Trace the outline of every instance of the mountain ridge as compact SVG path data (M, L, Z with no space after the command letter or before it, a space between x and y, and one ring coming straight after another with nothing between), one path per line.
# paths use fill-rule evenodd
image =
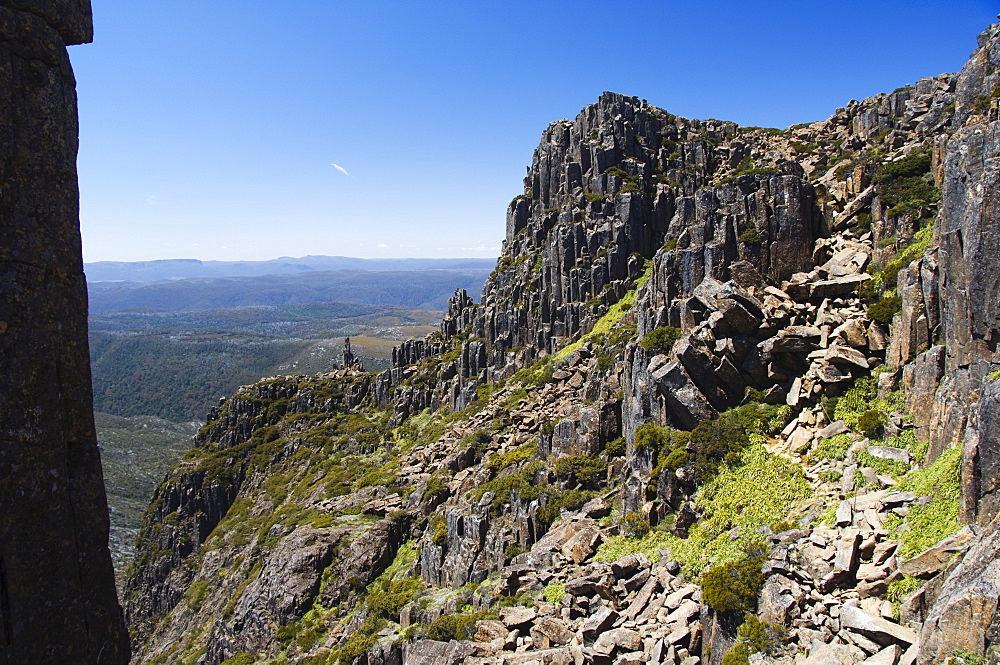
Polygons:
M279 257L275 259L256 261L232 261L189 259L165 259L145 261L102 261L85 263L84 268L90 283L110 281L129 281L144 282L164 280L215 277L245 277L318 271L351 270L383 271L449 269L458 270L481 269L491 270L495 264L495 259L467 258L446 258L442 259L416 258L368 259L351 257L316 255L308 255L301 257Z
M343 367L315 376L280 376L242 388L212 411L187 458L161 484L140 530L137 563L124 591L138 662L271 663L641 663L732 665L752 662L921 664L985 654L997 641L996 488L998 289L994 235L996 226L1000 26L990 26L965 69L844 106L824 121L778 130L680 118L633 97L605 93L576 117L545 129L520 194L508 206L505 248L477 303L462 290L451 299L439 332L396 347L391 368L374 375Z

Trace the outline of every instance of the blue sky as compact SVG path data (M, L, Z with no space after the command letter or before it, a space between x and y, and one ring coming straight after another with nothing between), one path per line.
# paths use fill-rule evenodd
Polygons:
M635 95L684 117L732 119L740 124L781 127L825 118L844 103L961 67L976 45L976 35L997 17L1000 1L703 2L477 1L460 2L300 0L94 0L95 43L72 47L81 115L81 212L85 260L146 260L162 258L257 259L314 254L378 257L496 257L503 237L506 203L519 192L532 151L548 122L574 116L606 90Z

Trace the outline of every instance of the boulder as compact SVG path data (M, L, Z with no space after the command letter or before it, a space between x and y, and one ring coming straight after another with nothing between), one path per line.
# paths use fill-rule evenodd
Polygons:
M642 638L639 633L633 630L624 628L615 628L601 634L597 639L592 647L595 652L602 655L607 656L617 649L625 651L636 651L642 648L643 645Z
M531 623L537 617L537 611L532 607L507 607L501 609L499 613L500 619L507 628L517 628Z
M976 526L966 525L962 529L912 558L900 561L898 566L901 573L914 577L925 579L935 575L946 567L954 557L968 549L979 530Z
M909 450L894 447L884 446L875 446L869 445L866 450L871 455L878 458L901 462L908 465L911 464L911 455Z
M1000 617L998 602L1000 595L1000 522L994 521L973 543L963 559L947 576L921 627L919 652L917 660L921 665L940 662L957 651L983 652L991 639L993 627Z
M910 629L877 616L872 615L855 606L845 605L840 607L840 620L842 627L862 633L878 643L887 646L893 643L904 644L908 646L916 643L918 638L917 633Z
M540 648L548 648L551 646L559 646L567 644L573 639L574 634L562 619L551 617L545 617L535 623L530 630L534 646Z

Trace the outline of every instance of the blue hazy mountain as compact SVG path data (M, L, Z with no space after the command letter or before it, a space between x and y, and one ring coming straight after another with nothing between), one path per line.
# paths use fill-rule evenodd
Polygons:
M84 264L89 283L112 281L150 282L164 280L216 277L241 277L339 270L370 271L402 271L440 269L478 269L491 270L496 264L496 258L481 259L477 258L435 259L422 258L372 259L317 255L300 257L282 257L265 261L204 261L196 259L170 259L133 262L103 261Z

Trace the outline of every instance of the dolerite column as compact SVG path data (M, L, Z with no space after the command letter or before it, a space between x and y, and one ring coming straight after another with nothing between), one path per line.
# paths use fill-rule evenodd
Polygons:
M79 664L123 665L129 661L128 639L116 593L108 544L109 519L93 420L87 333L87 295L82 267L76 163L78 136L75 82L65 46L92 40L90 0L0 0L0 327L0 665Z

